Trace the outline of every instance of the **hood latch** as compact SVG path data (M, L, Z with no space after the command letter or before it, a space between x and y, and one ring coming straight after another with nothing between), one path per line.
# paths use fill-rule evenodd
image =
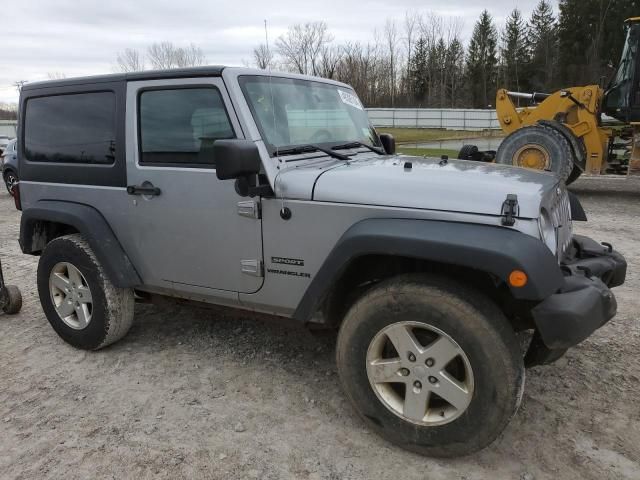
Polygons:
M502 214L502 225L507 226L513 226L515 223L515 219L519 213L518 200L516 194L507 194L506 200L503 202L502 207L501 216Z

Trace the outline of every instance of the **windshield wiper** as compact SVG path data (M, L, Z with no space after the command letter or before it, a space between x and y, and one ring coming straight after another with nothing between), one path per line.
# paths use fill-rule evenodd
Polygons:
M350 159L350 157L335 151L329 148L322 147L318 145L312 144L307 144L284 149L278 149L277 151L278 155L283 154L298 154L316 151L322 152L334 158L345 161Z
M357 141L344 144L334 146L331 148L335 150L340 149L344 149L360 147L364 147L376 153L381 155L385 155L385 152L380 148Z

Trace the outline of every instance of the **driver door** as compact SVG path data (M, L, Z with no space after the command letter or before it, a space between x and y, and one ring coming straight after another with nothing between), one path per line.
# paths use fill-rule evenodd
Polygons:
M217 180L212 145L218 139L240 137L242 132L221 78L204 78L129 82L127 94L127 178L130 222L126 248L145 285L235 298L229 292L254 293L262 286L262 259L261 220L250 211L258 211L257 199L254 210L235 191L233 182Z

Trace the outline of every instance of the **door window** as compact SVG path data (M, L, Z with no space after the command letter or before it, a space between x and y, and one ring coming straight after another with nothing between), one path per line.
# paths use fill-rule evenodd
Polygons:
M218 89L211 87L196 87L198 88L158 89L142 91L139 98L140 165L152 165L190 167L215 167L215 160L212 147L215 140L236 138L221 95Z

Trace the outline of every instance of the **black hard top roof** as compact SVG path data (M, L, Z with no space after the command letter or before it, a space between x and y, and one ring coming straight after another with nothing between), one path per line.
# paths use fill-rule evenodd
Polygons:
M220 76L225 66L204 66L202 67L195 67L175 69L140 71L142 72L121 73L81 77L26 83L21 88L26 91L34 89L96 83L124 81L154 80L168 78L181 78L211 76Z

